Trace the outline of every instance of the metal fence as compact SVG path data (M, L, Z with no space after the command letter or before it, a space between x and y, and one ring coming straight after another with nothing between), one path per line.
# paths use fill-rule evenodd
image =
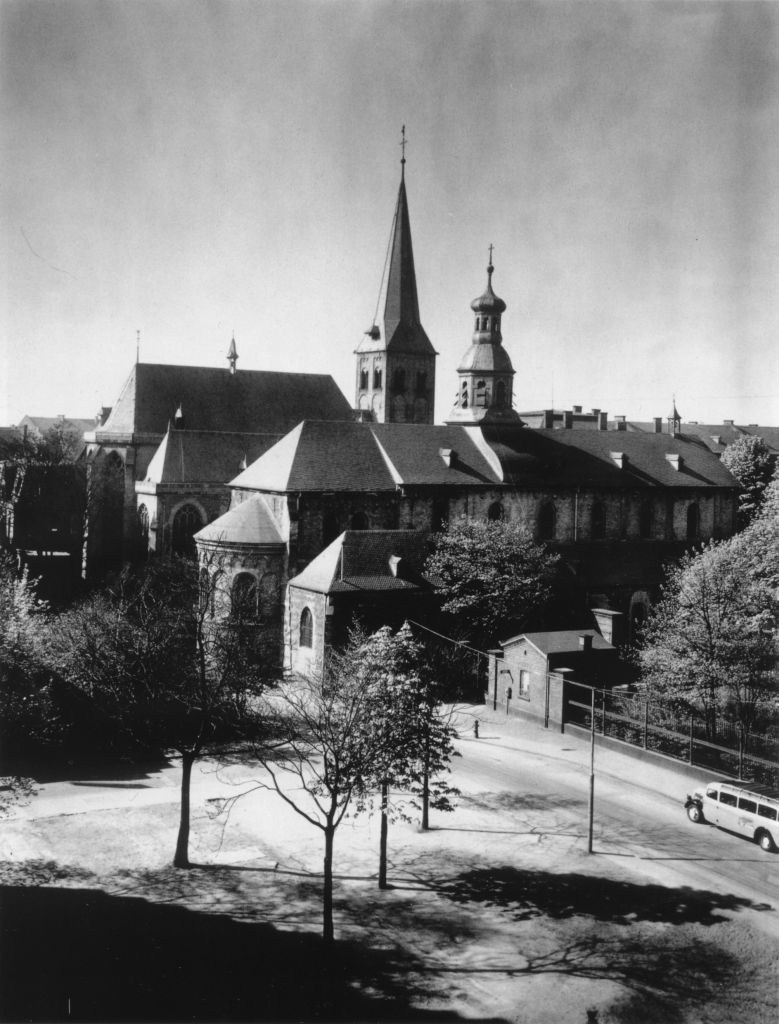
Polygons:
M738 731L732 722L721 720L707 730L704 722L694 716L682 718L640 696L626 694L622 691L609 691L566 680L562 721L591 729L593 720L595 733L699 767L714 774L721 773L767 785L779 787L779 741L773 736L746 734L744 748L739 750Z

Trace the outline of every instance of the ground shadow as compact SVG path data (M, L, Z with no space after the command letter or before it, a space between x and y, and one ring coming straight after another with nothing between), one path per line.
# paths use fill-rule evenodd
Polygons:
M694 923L709 925L725 920L722 912L744 909L771 910L769 904L758 904L746 898L687 887L669 887L574 873L559 874L536 870L522 870L509 866L470 870L438 885L438 892L456 903L479 903L508 910L517 921L543 916L558 920L580 916L618 924L629 924L641 921L674 924Z
M104 757L91 758L85 755L66 760L53 758L49 759L42 758L21 762L14 767L14 773L33 778L40 785L57 782L69 782L85 784L98 784L110 780L116 782L129 782L147 779L171 766L171 760L163 756L150 756L141 760L119 759L113 761Z
M208 914L143 899L112 896L94 888L62 888L11 886L0 891L0 1019L7 1021L290 1021L364 1020L437 1021L458 1019L456 1015L413 1008L415 959L399 951L373 951L355 943L338 942L329 952L316 935L279 930L268 924L237 921L225 914Z

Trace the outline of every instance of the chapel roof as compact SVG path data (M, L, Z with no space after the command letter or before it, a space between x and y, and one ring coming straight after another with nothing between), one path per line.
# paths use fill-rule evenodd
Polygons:
M196 541L215 543L226 545L283 545L284 541L276 523L266 503L260 495L256 495L235 506L194 535Z
M233 374L226 368L139 363L134 366L106 423L96 430L97 439L110 434L164 434L177 409L181 408L186 428L195 430L285 434L304 417L326 420L351 419L353 415L349 404L330 375L247 370L241 370Z
M581 649L579 641L580 637L587 636L592 638L592 649L602 651L615 651L614 646L605 640L597 630L589 628L577 630L573 629L566 630L525 633L501 642L501 647L512 646L525 642L529 642L543 654L578 653Z
M402 590L417 590L426 582L420 575L426 552L424 534L411 530L385 530L355 531L349 530L340 535L306 566L300 574L290 580L290 585L319 593Z

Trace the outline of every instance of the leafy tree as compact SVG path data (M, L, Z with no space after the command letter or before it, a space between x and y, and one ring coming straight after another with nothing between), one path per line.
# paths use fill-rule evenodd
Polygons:
M773 484L764 511L745 532L718 544L712 543L698 553L687 554L670 572L661 600L649 615L639 654L644 684L650 694L662 694L686 712L703 716L709 734L713 734L717 715L722 714L734 720L738 728L742 754L747 735L770 710L777 694L777 623L779 619L779 504Z
M271 788L300 816L322 832L324 840L323 878L323 940L328 943L333 942L333 871L335 834L350 809L354 810L365 791L365 780L369 778L375 753L375 737L368 723L375 712L373 697L365 685L364 673L355 668L355 656L359 649L353 640L343 652L330 652L321 677L305 677L285 681L266 697L269 716L273 716L278 745L274 751L258 750L256 756L268 773Z
M487 522L464 518L450 524L433 538L433 551L426 562L425 573L437 581L442 598L442 609L456 627L463 629L475 643L484 645L496 639L544 605L550 598L553 573L558 558L534 542L523 526L515 521L509 520Z
M742 487L739 497L738 519L740 528L747 526L759 510L762 503L765 489L771 479L775 460L764 440L758 436L743 436L727 447L721 458L722 463L733 475Z
M240 631L231 625L215 624L210 618L210 589L220 586L226 570L217 562L198 577L198 567L188 560L153 561L138 571L124 570L112 586L91 596L73 610L62 615L56 627L60 666L86 692L108 722L117 728L120 741L137 748L173 749L182 757L180 824L173 864L177 867L189 867L190 795L191 771L197 759L234 739L253 735L259 724L256 701L263 688L263 663L254 658Z
M368 744L373 753L368 775L363 781L366 788L379 791L380 832L379 888L387 887L387 837L389 819L394 818L408 820L409 815L404 796L410 797L414 807L417 796L421 801L422 827L427 830L430 806L445 811L453 810L452 798L458 793L446 780L454 750L452 742L454 731L438 700L437 688L426 666L423 648L415 640L407 623L395 634L386 626L370 637L357 640L352 659L373 702L374 712L366 723L369 731ZM401 793L401 799L390 800L390 791Z

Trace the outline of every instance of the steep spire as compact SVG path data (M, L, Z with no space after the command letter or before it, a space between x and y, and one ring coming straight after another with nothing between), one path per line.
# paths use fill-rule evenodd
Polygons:
M232 376L236 373L236 365L238 356L234 333L233 334L228 352L226 357L230 365L230 372Z

